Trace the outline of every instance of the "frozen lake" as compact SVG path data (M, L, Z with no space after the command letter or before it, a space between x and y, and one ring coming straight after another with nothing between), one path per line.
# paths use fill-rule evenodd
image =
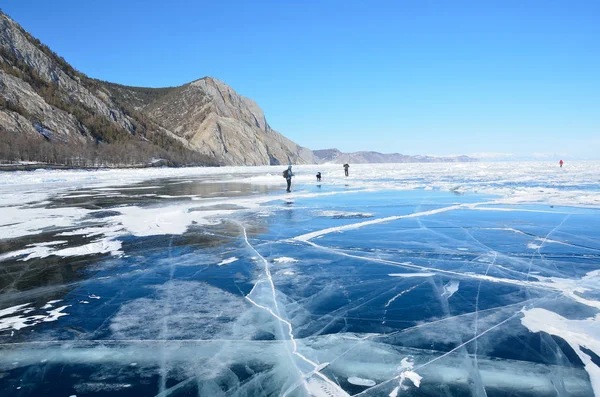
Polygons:
M571 163L561 169L553 163L521 163L351 165L348 179L339 165L297 166L291 194L285 193L284 167L243 167L90 171L0 172L0 396L350 396L600 396L600 162ZM323 172L323 182L316 184L315 172Z

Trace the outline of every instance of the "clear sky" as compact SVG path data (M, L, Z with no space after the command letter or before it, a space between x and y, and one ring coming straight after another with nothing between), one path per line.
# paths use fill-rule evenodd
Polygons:
M600 158L600 1L455 0L365 1L258 1L60 0L2 0L0 8L79 70L92 77L128 85L157 87L183 84L206 75L216 77L257 102L264 110L271 126L297 142L312 149L336 147L344 151L370 150L411 154L435 154L510 153L516 155L552 153L569 158Z

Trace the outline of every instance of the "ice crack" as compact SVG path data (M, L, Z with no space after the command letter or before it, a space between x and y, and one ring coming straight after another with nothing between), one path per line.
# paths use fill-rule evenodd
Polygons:
M246 228L240 224L243 232L244 240L246 244L264 264L265 275L269 284L272 296L273 303L275 310L260 304L251 299L249 295L252 291L245 297L249 302L258 307L269 312L279 322L282 335L285 335L283 325L287 326L287 334L292 346L291 354L299 358L305 362L313 366L313 370L306 375L298 368L293 359L291 359L300 375L300 380L283 394L285 396L294 390L300 383L308 393L312 395L311 390L315 384L320 386L324 381L324 385L329 391L334 392L333 396L347 396L349 395L334 382L320 372L329 363L318 364L306 357L298 351L297 344L293 331L293 327L291 323L282 317L278 302L276 296L276 291L271 272L268 260L257 251L248 240ZM305 380L313 375L320 377L322 382L317 382L311 385Z

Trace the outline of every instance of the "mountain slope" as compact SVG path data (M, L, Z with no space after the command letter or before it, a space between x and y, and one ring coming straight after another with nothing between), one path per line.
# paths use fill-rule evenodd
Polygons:
M165 158L176 164L199 164L254 165L300 163L312 163L316 161L311 151L298 145L270 128L261 109L252 101L237 94L232 88L212 78L204 78L180 87L156 88L128 87L92 79L79 72L24 30L7 16L0 11L0 160L32 160L67 164L77 157L79 165L93 165L101 163L133 163L146 162L156 157Z
M116 96L125 97L147 116L187 141L199 152L220 159L226 165L298 164L315 163L316 159L310 150L296 144L271 128L268 124L261 108L253 101L236 93L233 89L222 82L209 76L184 85L168 89L154 95L145 94L137 88L113 85L104 85Z
M332 163L337 164L352 163L356 164L371 163L402 163L425 162L471 162L478 160L467 156L445 157L423 156L418 156L405 155L397 153L386 154L370 151L365 151L349 153L344 153L336 149L324 149L322 150L316 150L313 152L317 158L319 163Z

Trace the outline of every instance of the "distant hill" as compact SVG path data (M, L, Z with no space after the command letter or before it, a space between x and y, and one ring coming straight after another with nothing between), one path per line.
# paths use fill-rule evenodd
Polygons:
M425 156L418 155L414 156L395 153L387 154L371 151L364 151L349 153L344 153L336 149L324 149L322 150L314 150L313 152L317 158L319 163L333 163L337 164L352 163L356 164L369 163L403 163L426 162L472 162L479 160L466 156L443 157Z

